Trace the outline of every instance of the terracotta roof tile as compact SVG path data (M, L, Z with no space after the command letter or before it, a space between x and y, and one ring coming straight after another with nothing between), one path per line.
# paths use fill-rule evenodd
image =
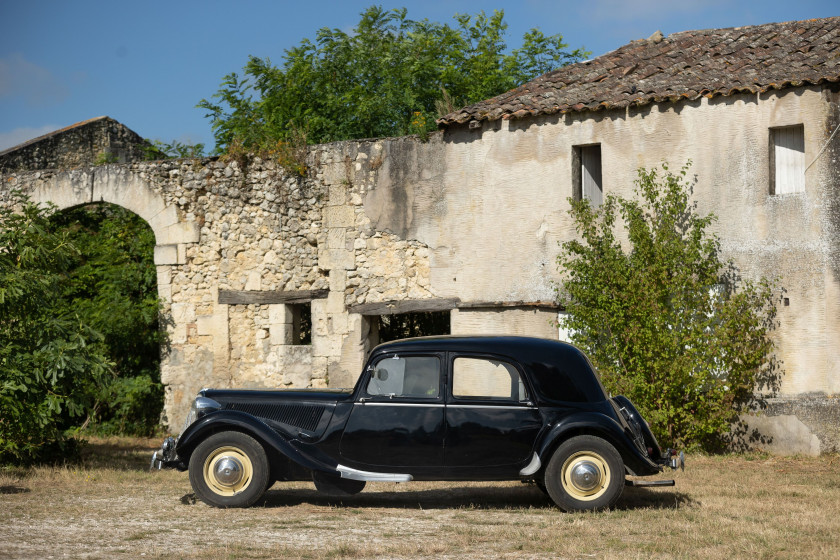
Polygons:
M679 32L664 38L658 33L646 40L634 41L616 50L591 60L570 65L548 73L506 93L449 114L436 121L442 127L475 121L522 118L536 115L640 106L655 102L674 102L684 99L757 92L828 82L840 82L840 17L834 17L746 27Z

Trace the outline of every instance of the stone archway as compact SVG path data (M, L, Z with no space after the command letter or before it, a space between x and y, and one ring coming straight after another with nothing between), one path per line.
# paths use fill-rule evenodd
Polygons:
M61 209L97 202L107 202L126 208L143 218L153 230L156 242L154 259L157 266L184 264L187 244L199 242L199 228L196 223L182 220L176 204L172 202L168 203L164 197L149 186L147 182L123 166L116 165L55 173L50 179L40 184L29 194L35 202L51 202Z

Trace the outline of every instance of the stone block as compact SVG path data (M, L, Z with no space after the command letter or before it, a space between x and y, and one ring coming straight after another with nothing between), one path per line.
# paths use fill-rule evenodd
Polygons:
M153 226L156 238L156 243L161 244L186 243L195 243L199 242L200 236L200 227L194 222L177 221L176 223L162 227L157 228Z
M353 206L332 206L325 208L324 213L326 227L330 228L343 227L352 227L355 223L355 210Z
M290 312L285 304L272 304L268 306L269 316L269 322L271 325L290 324L293 322L293 314Z
M345 305L344 292L332 291L328 293L326 311L329 314L346 314Z
M32 201L41 203L50 202L63 209L92 202L92 172L79 170L57 173L48 183L40 185L31 195Z
M329 275L329 289L332 291L343 292L347 287L347 271L343 269L331 269Z
M153 222L167 207L163 197L152 189L147 182L139 178L126 168L117 166L102 166L96 168L93 183L93 189L92 200L97 202L102 201L119 205L141 216L156 230L158 226L164 227L177 222L177 212L173 220Z
M154 261L156 265L170 265L183 264L184 261L179 260L178 245L156 245L154 249Z
M313 357L333 357L337 358L341 356L342 337L338 335L325 335L314 337L313 335L312 352Z
M171 270L171 266L157 266L156 270L157 276L157 282L158 286L167 285L171 284L172 278Z
M262 273L259 271L249 271L247 277L244 289L248 291L259 291L261 288Z
M341 249L320 249L318 255L318 267L327 270L338 269L351 270L355 268L355 252Z
M177 325L184 323L190 323L195 322L196 318L195 307L192 303L173 303L171 307L171 314L173 322Z
M345 249L346 229L344 228L331 228L328 230L327 241L327 249Z
M339 184L335 185L331 185L329 188L329 206L337 206L344 205L346 202L347 185L343 184Z

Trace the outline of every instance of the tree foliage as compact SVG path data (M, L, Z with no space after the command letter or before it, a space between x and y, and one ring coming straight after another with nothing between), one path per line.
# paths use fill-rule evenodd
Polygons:
M74 256L60 286L60 292L54 304L59 310L73 310L83 322L101 334L105 352L114 365L113 374L91 394L93 404L88 413L90 427L100 433L148 435L156 430L163 403L163 392L159 372L161 345L165 342L164 331L159 328L159 306L156 270L153 260L154 233L142 218L121 207L107 204L93 204L56 213L50 219L50 226L64 235L79 250Z
M75 429L87 425L101 433L150 434L158 425L163 393L159 380L159 359L162 334L158 326L158 306L155 269L152 261L153 233L140 218L121 208L99 205L55 213L54 208L36 205L24 195L15 191L11 201L18 209L0 208L0 416L0 457L17 461L46 460L56 451L61 459L72 455L73 440L66 437Z
M82 418L92 406L95 389L108 378L112 366L105 353L101 336L82 321L71 308L56 309L55 301L65 274L78 253L64 234L52 232L48 219L49 209L34 204L19 193L13 193L13 201L22 207L19 212L0 207L0 456L24 460L43 457L63 446L66 420Z
M320 143L345 139L424 134L435 128L434 118L458 107L493 97L545 72L578 60L589 53L579 49L568 52L560 34L546 36L536 28L524 34L522 46L509 52L503 38L507 27L500 10L490 15L455 15L456 26L408 19L406 9L385 10L373 6L362 12L360 21L351 32L326 28L319 29L314 42L306 38L297 46L286 50L280 67L272 65L269 59L250 56L242 77L235 73L225 76L216 94L198 104L212 121L218 153L238 143L248 149L273 150L292 134L305 134L309 142Z
M595 210L586 200L572 201L571 215L580 239L564 243L558 260L564 279L559 293L568 313L562 323L570 332L573 341L590 355L609 391L631 397L662 441L711 449L723 444L738 413L759 403L761 391L776 391L781 373L769 334L776 324L776 299L774 285L769 280L743 281L734 265L721 259L719 238L709 231L715 219L713 215L700 216L690 200L692 184L687 178L688 164L674 175L664 163L661 171L640 169L635 184L636 198L630 200L609 194L601 207ZM619 236L620 225L626 237Z

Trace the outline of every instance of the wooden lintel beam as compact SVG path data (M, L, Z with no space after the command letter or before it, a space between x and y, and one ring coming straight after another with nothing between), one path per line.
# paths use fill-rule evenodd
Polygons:
M477 301L475 302L463 302L456 305L460 309L487 309L510 308L520 308L556 310L562 310L564 307L556 302L548 301L539 301L533 302L519 301L511 302L507 301L501 302L487 302Z
M315 299L322 299L327 297L329 290L325 289L318 290L276 291L251 291L219 290L218 299L218 303L223 304L236 305L259 304L285 304L308 303Z
M385 315L415 312L430 312L449 311L457 306L459 298L438 298L434 299L412 300L377 302L352 305L348 307L348 312L366 315Z

